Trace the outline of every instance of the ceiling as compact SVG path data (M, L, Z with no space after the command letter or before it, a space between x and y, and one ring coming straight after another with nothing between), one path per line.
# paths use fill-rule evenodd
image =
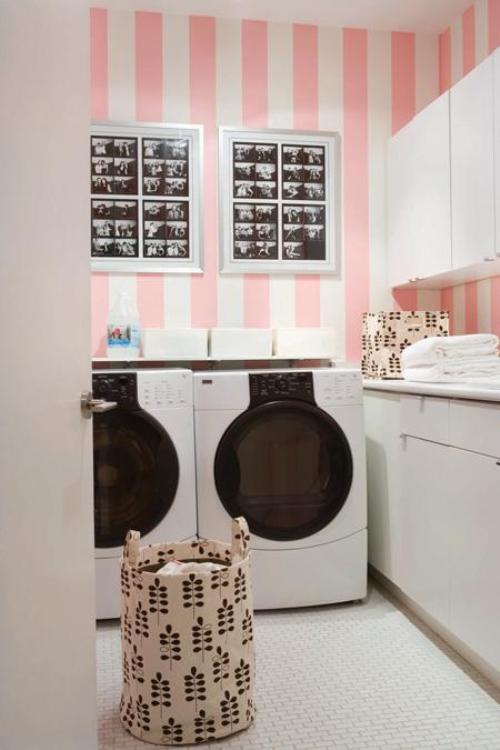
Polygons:
M444 29L471 4L474 0L109 0L102 4L112 9L159 10L167 13L180 14L192 14L231 18L244 18L283 22L299 22L340 27L358 27L381 30L394 30L437 33Z

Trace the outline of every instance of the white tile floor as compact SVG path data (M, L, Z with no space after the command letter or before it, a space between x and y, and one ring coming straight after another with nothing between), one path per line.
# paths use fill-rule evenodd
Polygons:
M256 614L257 682L256 694L257 716L254 724L247 732L204 746L220 750L327 750L432 749L500 750L500 693L409 613L388 599L387 593L372 587L366 603ZM116 621L99 626L97 638L99 703L99 750L138 750L154 746L136 740L121 728L118 715L121 674L119 630Z

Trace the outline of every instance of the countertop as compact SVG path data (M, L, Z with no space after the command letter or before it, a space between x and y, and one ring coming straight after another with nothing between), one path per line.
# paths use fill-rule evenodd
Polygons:
M483 382L445 383L433 383L413 382L402 380L373 380L365 379L362 384L366 390L374 390L399 393L434 396L446 398L474 400L496 402L500 402L500 380L488 385Z

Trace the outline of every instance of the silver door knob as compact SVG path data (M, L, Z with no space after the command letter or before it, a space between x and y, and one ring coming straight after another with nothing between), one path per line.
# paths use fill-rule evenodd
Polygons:
M117 407L117 402L107 401L104 399L94 399L91 391L82 391L80 403L82 416L87 419L91 418L93 413L102 413L113 409Z

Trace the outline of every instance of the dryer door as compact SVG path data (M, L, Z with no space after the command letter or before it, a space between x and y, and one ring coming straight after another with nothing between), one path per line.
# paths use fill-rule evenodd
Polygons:
M245 412L233 422L222 437L216 455L214 468L216 489L223 504L230 516L244 515L253 533L263 538L275 540L295 540L307 537L319 531L331 522L339 512L347 499L352 482L353 464L350 447L342 430L334 419L317 407L297 401L280 401L260 405Z
M109 548L122 545L128 529L138 530L144 535L154 529L166 515L174 500L179 480L179 462L173 442L163 427L154 417L142 410L128 411L112 411L94 416L94 487L95 545L99 548Z

